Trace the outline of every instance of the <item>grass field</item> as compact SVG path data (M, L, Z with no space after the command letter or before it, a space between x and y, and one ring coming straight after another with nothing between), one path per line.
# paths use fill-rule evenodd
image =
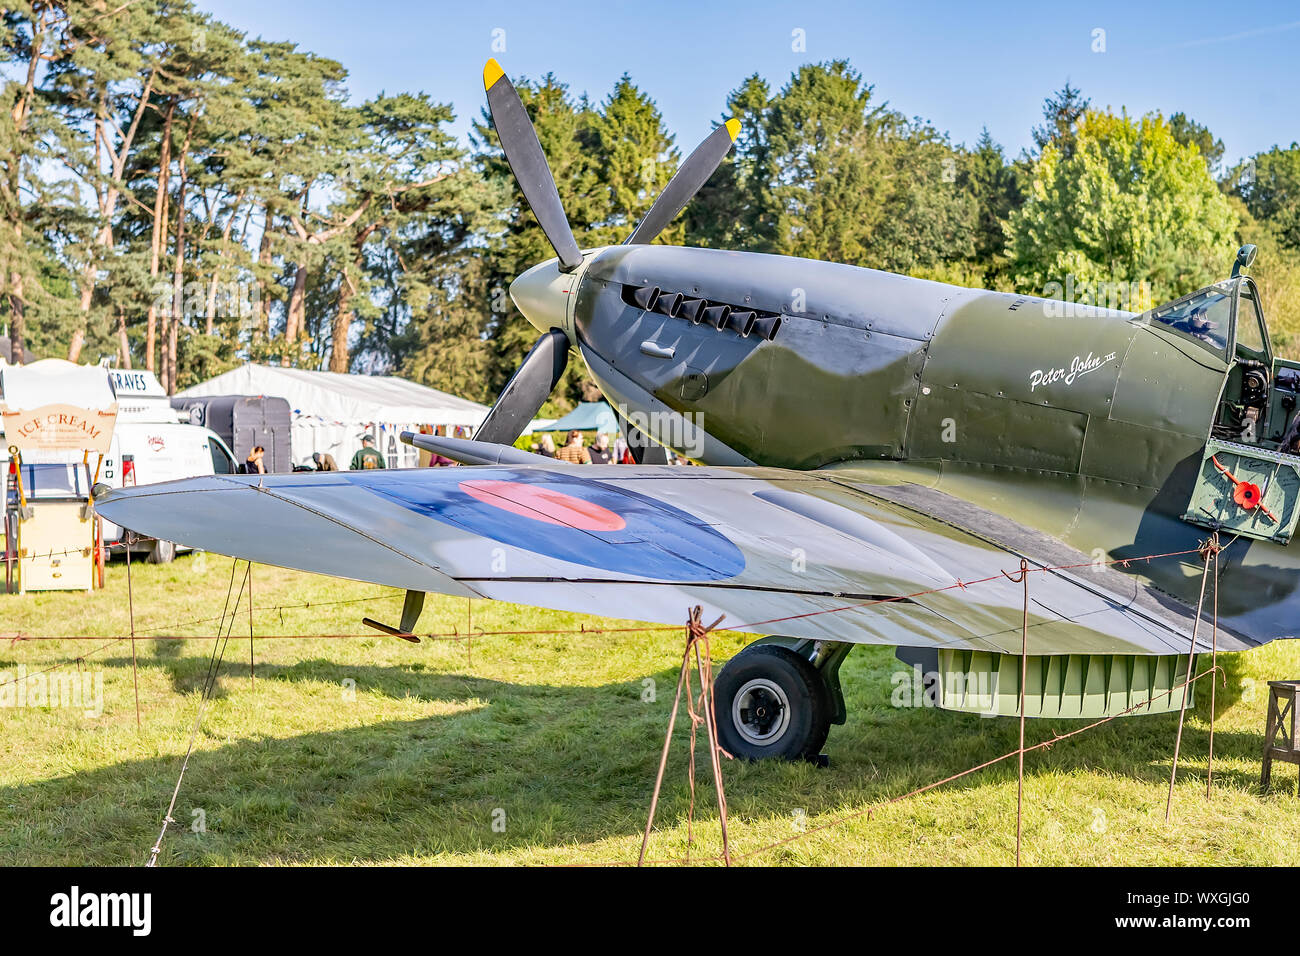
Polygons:
M361 616L397 621L401 592L254 566L256 681L250 679L247 605L242 605L159 860L160 864L578 864L635 861L676 678L681 632L479 638L474 642L408 643L378 634L352 639L274 640L272 634L361 633ZM5 706L0 713L0 861L7 864L142 864L157 837L196 716L216 626L213 620L181 630L172 625L220 614L231 572L230 560L198 554L165 566L133 566L137 630L194 635L194 640L137 640L141 729L136 727L130 642L117 643L90 656L81 671L103 684L103 714L62 706ZM889 649L858 648L842 668L850 720L830 733L830 766L724 763L734 852L742 855L795 835L798 839L747 858L755 864L1000 865L1014 862L1016 788L1015 759L868 814L858 812L1015 748L1016 721L890 706L891 677L901 669ZM1213 799L1205 799L1208 687L1189 716L1172 826L1163 817L1177 716L1122 719L1027 757L1024 861L1028 864L1300 864L1300 806L1294 766L1276 765L1272 794L1257 791L1268 678L1300 676L1300 642L1279 642L1245 655L1226 656L1216 725ZM43 636L126 634L128 628L125 567L110 565L108 589L92 594L0 595L4 633ZM686 731L681 720L650 855L675 860L687 853ZM479 601L472 604L473 626L485 630L593 628L609 621ZM3 640L0 682L101 648L100 641ZM693 856L710 857L721 848L705 763L701 762ZM431 597L419 631L466 630L469 601ZM1030 721L1031 743L1077 725ZM738 634L714 639L715 657L728 658L745 643Z

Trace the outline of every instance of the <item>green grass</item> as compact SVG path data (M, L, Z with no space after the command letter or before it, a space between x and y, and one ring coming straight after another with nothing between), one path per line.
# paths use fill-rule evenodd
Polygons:
M388 637L255 641L256 682L251 681L245 604L208 708L160 860L164 864L570 864L635 860L675 681L682 638L677 632L478 638L471 649L456 641L410 644ZM1214 799L1204 797L1209 697L1203 691L1186 730L1172 827L1163 819L1176 716L1121 719L1027 758L1024 860L1029 864L1300 864L1300 807L1294 766L1276 765L1272 794L1257 792L1268 678L1300 676L1300 643L1279 642L1248 654L1226 656L1227 686L1219 690ZM101 650L82 666L103 678L104 712L96 718L65 707L0 707L0 864L141 864L156 839L192 728L216 627L191 627L192 641L137 640L142 729L136 730L130 643ZM890 706L891 676L900 668L889 649L858 648L843 667L850 719L828 741L831 766L724 763L734 852L745 853L857 812L1015 748L1016 721ZM764 864L1004 865L1014 861L1016 761L1010 760L928 793L876 810L750 858ZM253 570L257 635L362 631L361 616L396 621L401 593L258 566ZM231 571L228 559L202 555L133 569L137 629L209 617L220 613ZM55 593L0 597L5 632L32 635L113 635L127 632L126 574L121 563L110 566L108 589L90 595ZM670 763L651 856L670 860L686 853L685 729L679 719L679 740ZM602 619L477 601L472 622L483 630L576 628L610 623ZM5 641L0 644L0 671L50 666L99 646L102 641ZM701 759L693 856L716 854L720 845L706 763ZM430 597L420 631L466 628L468 601ZM735 654L745 639L725 633L713 641L718 660ZM1030 721L1030 742L1078 725ZM656 701L642 701L646 678L655 681ZM196 809L206 816L206 832L191 831Z

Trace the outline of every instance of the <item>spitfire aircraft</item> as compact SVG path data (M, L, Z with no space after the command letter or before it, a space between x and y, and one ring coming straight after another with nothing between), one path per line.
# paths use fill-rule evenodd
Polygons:
M692 153L623 245L579 249L536 135L511 80L490 60L484 82L495 130L521 190L557 255L515 279L509 294L540 336L472 441L411 434L403 438L470 467L310 474L218 475L100 493L95 506L109 520L143 533L248 560L408 589L398 634L412 634L427 591L678 624L695 603L728 628L762 635L729 661L716 682L721 744L737 757L816 758L832 724L846 720L839 665L856 644L896 645L901 659L935 675L926 691L940 707L989 714L1019 713L1023 590L1002 572L1029 561L1027 714L1076 717L1169 711L1181 706L1204 563L1195 549L1213 530L1222 534L1217 631L1201 626L1193 651L1240 651L1294 633L1300 614L1300 553L1289 547L1300 512L1300 364L1275 356L1245 246L1229 278L1141 315L961 287L844 265L780 256L651 244L711 175L738 134L734 121L719 127ZM512 448L575 354L640 441L637 465L577 467ZM704 467L673 467L654 457L666 444Z

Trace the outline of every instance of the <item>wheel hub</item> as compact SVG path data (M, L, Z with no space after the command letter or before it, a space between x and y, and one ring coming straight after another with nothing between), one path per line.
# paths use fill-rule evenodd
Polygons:
M755 678L745 683L734 696L732 706L732 718L735 728L748 742L761 746L770 746L779 741L789 727L790 719L790 705L785 691L773 681L763 678Z

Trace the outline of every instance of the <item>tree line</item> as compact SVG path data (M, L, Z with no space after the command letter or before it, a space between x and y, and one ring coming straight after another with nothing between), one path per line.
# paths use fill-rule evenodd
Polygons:
M478 400L490 400L516 366L534 336L506 294L513 277L553 253L523 201L483 111L464 145L450 131L453 109L425 92L388 94L352 103L343 64L283 42L251 38L182 0L8 4L0 21L5 110L0 111L0 314L12 355L56 356L154 370L170 392L249 360L336 371L389 371ZM890 105L848 61L800 66L779 89L755 75L740 81L717 118L743 122L736 148L660 242L807 256L978 286L1138 310L1223 276L1240 241L1261 245L1257 275L1277 338L1286 351L1300 340L1300 146L1279 146L1229 166L1213 133L1181 112L1140 116L1096 108L1070 83L1046 98L1031 148L1011 157L986 132L970 147ZM599 101L550 75L516 84L536 126L578 241L583 247L623 241L694 144L676 143L650 95L626 75ZM594 393L573 364L552 412Z

